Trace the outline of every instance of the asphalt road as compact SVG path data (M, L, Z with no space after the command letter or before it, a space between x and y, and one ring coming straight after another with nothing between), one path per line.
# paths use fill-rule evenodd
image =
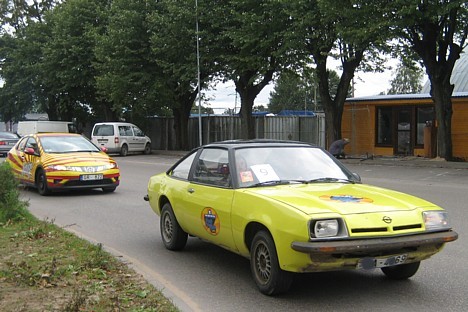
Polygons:
M133 155L126 157L116 157L122 172L122 183L115 193L104 194L99 190L93 191L61 193L46 197L39 196L34 190L26 190L21 193L30 203L30 211L41 219L48 219L95 243L102 243L104 247L127 262L142 274L168 297L183 311L466 311L468 306L467 289L468 270L464 260L468 258L465 238L468 234L466 213L468 198L468 170L440 168L358 165L348 165L352 170L360 174L364 182L400 190L422 197L442 206L449 211L454 229L460 234L459 240L447 245L443 251L432 258L423 262L419 271L412 279L398 282L387 280L380 271L315 273L299 275L288 294L278 297L268 297L259 293L251 277L248 260L194 238L190 238L186 248L180 252L170 252L163 247L159 232L159 219L143 199L149 176L164 171L177 160L176 156L148 155Z

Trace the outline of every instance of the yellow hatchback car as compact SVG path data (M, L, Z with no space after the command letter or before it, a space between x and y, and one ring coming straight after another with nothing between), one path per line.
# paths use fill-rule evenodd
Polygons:
M188 235L198 237L250 259L252 276L261 292L267 295L274 295L288 290L292 282L294 273L355 269L369 270L379 268L390 279L407 279L416 273L422 260L427 259L441 250L445 243L456 240L459 235L451 229L446 212L442 208L420 198L383 188L362 184L358 175L352 173L325 150L305 143L276 141L255 140L251 141L229 141L211 144L195 149L165 172L151 177L148 186L148 193L145 197L156 214L160 215L160 228L162 240L168 250L181 250L186 244Z
M74 189L86 189L101 188L105 192L114 192L120 181L120 173L117 163L103 151L86 138L78 134L66 133L40 133L23 136L9 152L6 160L12 169L14 174L22 184L36 187L40 195L47 195L55 190Z

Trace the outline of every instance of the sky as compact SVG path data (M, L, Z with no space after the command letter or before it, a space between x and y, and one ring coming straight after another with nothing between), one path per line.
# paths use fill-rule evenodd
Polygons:
M355 86L355 97L359 97L377 95L383 92L386 93L390 88L390 83L393 78L393 69L389 69L381 73L366 73L360 72L356 73L354 82ZM210 100L207 101L216 114L221 114L228 108L240 110L240 99L238 95L236 95L234 83L231 80L230 82L216 85L215 89L205 93ZM274 90L274 83L272 82L266 86L256 98L254 104L255 106L260 105L267 107L269 102L270 92ZM389 60L388 65L389 67L398 65L398 61L394 60ZM341 73L340 69L335 69L340 76Z

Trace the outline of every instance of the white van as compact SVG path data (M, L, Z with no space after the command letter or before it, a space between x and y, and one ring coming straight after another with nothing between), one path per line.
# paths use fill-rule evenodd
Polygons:
M43 120L39 121L22 121L18 122L17 133L22 136L29 134L53 132L76 133L76 128L73 122L63 121L56 121Z
M145 154L151 154L151 140L138 127L133 124L124 122L106 122L104 123L96 123L93 128L91 135L91 139L93 143L100 147L105 147L108 153L120 153L120 155L125 156L129 153L134 152L142 152Z

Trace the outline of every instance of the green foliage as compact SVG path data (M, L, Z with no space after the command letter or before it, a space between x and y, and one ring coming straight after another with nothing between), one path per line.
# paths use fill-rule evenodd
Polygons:
M391 87L388 91L388 94L412 94L419 93L423 87L421 83L423 76L423 72L421 68L415 67L410 67L403 65L405 64L400 63L396 70L394 71L394 75L391 81Z
M27 209L28 203L24 201L20 200L20 195L18 189L18 183L11 171L9 164L5 162L0 164L0 224L4 224L10 221L20 220L26 217L31 217Z

